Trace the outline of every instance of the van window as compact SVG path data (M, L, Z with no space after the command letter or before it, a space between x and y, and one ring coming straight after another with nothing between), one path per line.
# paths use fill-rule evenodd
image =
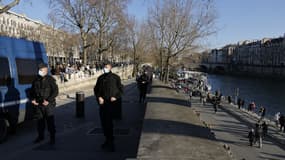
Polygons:
M8 85L7 84L7 80L11 78L9 63L8 58L0 57L0 86Z
M21 59L17 58L16 61L17 68L18 74L19 85L20 84L31 84L36 77L38 73L38 64L42 61L38 61L33 59Z

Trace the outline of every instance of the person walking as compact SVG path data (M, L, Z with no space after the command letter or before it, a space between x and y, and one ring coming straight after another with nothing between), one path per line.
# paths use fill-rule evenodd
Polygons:
M262 106L261 107L259 111L260 115L260 120L258 121L262 121L264 119L266 112L266 108Z
M268 126L265 121L264 123L263 121L262 128L263 138L267 135L268 131Z
M146 95L147 91L148 83L149 83L149 79L147 75L147 73L145 70L142 75L139 77L137 81L140 94L139 99L140 104L141 102L145 102Z
M249 141L251 148L253 145L253 143L255 138L254 129L251 129L248 134Z
M102 149L113 152L115 151L114 139L113 128L113 123L114 115L116 115L116 107L118 107L118 101L120 100L123 93L123 85L121 84L121 80L119 76L111 72L113 66L109 63L107 63L104 67L103 71L104 73L100 76L99 77L96 84L94 88L94 93L97 99L97 101L99 105L99 112L101 123L102 129L103 127L103 132L105 137L105 141L101 146Z
M255 144L258 140L259 144L259 148L262 148L262 134L263 136L262 127L261 128L260 124L256 123L255 128Z
M241 102L241 107L244 108L245 102L243 99Z
M279 124L280 112L277 112L274 116L275 123L277 128L279 128Z
M228 103L231 104L232 102L231 96L228 96Z
M237 105L238 103L238 107L240 110L242 103L241 105L242 101L241 98L238 98Z
M280 114L279 122L280 126L280 130L282 133L283 129L285 133L284 125L285 127L285 118L283 114Z
M217 108L219 104L219 100L218 97L214 96L216 97L213 97L213 106L215 113L217 112Z
M46 123L50 134L50 143L51 145L55 144L55 135L56 131L55 129L54 110L56 106L56 98L58 94L58 87L56 83L56 81L52 76L48 75L48 68L47 64L41 63L39 66L39 72L37 78L33 81L30 96L31 102L33 105L35 109L35 117L37 120L37 126L38 136L34 141L34 143L38 143L44 140L44 134Z

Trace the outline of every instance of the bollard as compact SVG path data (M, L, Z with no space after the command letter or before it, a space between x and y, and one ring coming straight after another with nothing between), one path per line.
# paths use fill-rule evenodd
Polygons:
M79 118L83 118L85 116L84 105L84 98L85 100L84 96L84 92L80 91L81 92L76 92L76 117Z

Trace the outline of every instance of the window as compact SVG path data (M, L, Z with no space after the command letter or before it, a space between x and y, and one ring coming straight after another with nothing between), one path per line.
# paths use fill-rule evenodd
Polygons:
M31 84L36 77L38 73L38 64L42 62L42 60L26 59L16 59L16 63L17 67L18 75L19 84Z
M9 64L8 58L6 58L0 57L0 86L8 85L7 84L7 80L11 79L10 69Z

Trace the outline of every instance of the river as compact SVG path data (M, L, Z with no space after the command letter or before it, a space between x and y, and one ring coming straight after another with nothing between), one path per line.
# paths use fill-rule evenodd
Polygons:
M209 84L211 84L213 92L217 90L221 92L222 94L226 96L230 95L234 96L238 87L239 93L239 97L245 100L245 107L247 107L249 102L254 101L258 108L263 105L267 110L267 116L273 119L273 115L278 112L285 114L285 80L265 78L259 78L237 76L219 75L208 74L208 80Z

